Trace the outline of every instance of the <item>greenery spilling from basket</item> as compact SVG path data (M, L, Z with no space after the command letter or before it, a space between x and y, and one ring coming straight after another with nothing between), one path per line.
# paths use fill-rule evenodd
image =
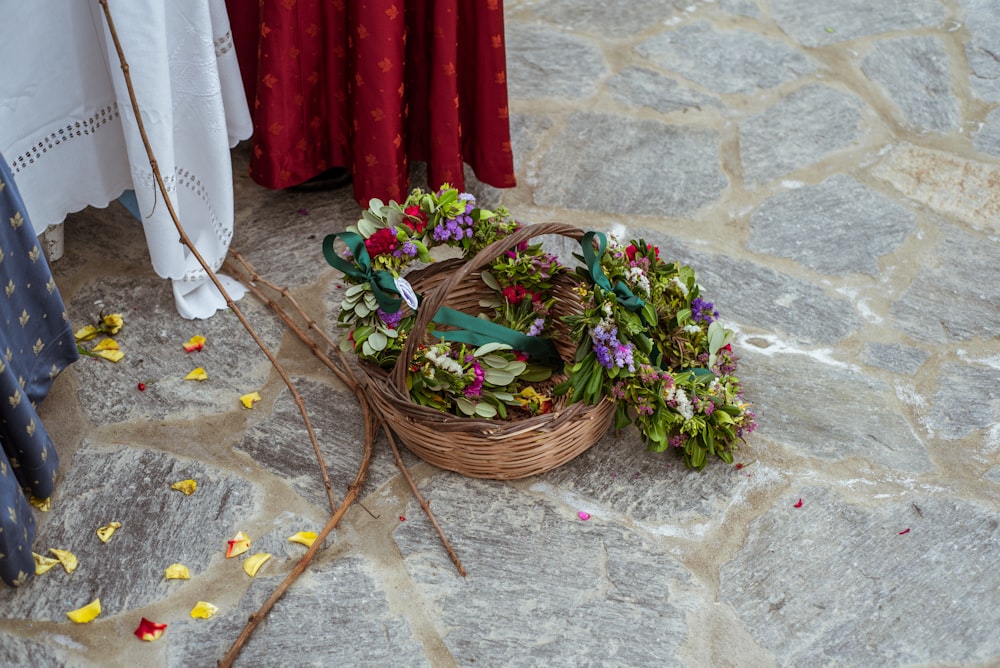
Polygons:
M724 327L713 304L702 297L693 268L659 258L659 249L640 239L625 244L590 231L583 238L575 272L539 244L522 243L503 252L480 275L490 289L482 300L485 335L477 336L434 332L436 342L420 346L408 368L407 385L413 402L453 414L503 420L549 412L560 398L568 403L614 400L616 429L634 423L651 451L680 450L688 466L703 469L710 454L730 463L740 440L756 428L755 415L743 399L731 343L734 333ZM324 252L331 265L343 271L348 284L338 321L348 332L341 344L365 362L388 370L393 366L412 327L419 300L404 276L407 269L432 261L429 250L442 245L456 248L466 260L520 227L504 207L492 211L477 206L474 198L446 185L437 192L414 190L403 203L372 200L356 225L324 239ZM557 277L573 277L583 313L554 319L552 289ZM569 332L575 347L575 360L565 366L551 351L550 337Z

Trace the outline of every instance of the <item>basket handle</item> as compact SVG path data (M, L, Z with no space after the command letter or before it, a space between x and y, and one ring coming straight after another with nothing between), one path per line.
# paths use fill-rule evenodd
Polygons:
M406 394L406 374L409 363L416 351L417 346L423 342L428 326L450 293L465 280L468 275L482 269L491 263L503 252L527 240L544 235L559 235L578 241L584 237L584 230L570 224L555 222L549 222L524 226L484 248L474 257L463 264L433 290L424 296L417 313L416 319L396 362L391 374L391 381L401 393Z

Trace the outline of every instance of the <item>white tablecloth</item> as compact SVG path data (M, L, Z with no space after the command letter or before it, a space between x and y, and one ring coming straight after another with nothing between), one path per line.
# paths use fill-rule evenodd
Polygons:
M190 251L184 248L158 191L131 106L120 63L98 0L35 0L31 2L4 2L0 8L0 150L8 161L37 234L87 206L105 207L129 188L135 189L153 267L158 275L171 279L179 313L188 318L207 318L226 304ZM230 149L251 134L252 125L235 56L224 0L109 0L109 5L126 58L147 133L175 209L185 229L206 261L216 270L224 259L233 231L233 186ZM232 280L225 285L235 299L243 290ZM109 258L115 255L115 239L107 239Z

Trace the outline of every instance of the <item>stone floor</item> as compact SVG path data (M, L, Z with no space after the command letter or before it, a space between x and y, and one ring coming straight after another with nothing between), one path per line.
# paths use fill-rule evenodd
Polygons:
M237 665L424 666L986 666L1000 663L1000 262L1000 3L996 0L678 0L506 0L511 119L519 187L505 191L470 185L482 202L502 202L525 222L557 220L649 239L696 269L703 287L736 330L745 386L761 425L737 457L742 469L714 462L697 474L669 455L645 453L634 431L608 435L575 461L544 475L516 482L475 481L405 458L469 574L458 575L380 440L359 504L241 652ZM52 570L24 589L0 591L0 664L23 666L208 666L224 655L242 626L306 551L285 538L299 530L320 530L329 511L308 440L290 394L231 313L194 323L177 317L168 285L152 273L139 226L117 205L72 215L66 226L66 255L52 266L73 320L84 323L104 309L125 314L120 364L84 358L61 376L41 412L59 447L63 473L51 512L40 514L36 552L69 548L81 558L75 574ZM347 191L312 195L268 192L238 175L236 247L267 277L285 284L330 331L341 284L320 253L321 237L353 222L359 211ZM362 433L356 402L266 308L248 296L240 304L298 382L340 497L360 460ZM223 549L240 529L273 557L252 580ZM73 625L64 614L99 596L105 612L89 625ZM142 616L170 625L161 640L145 644L131 635ZM189 566L191 581L164 581L163 568L177 561ZM204 352L188 355L179 345L197 333L209 339ZM188 616L197 600L219 606L211 620ZM113 519L123 525L106 545L93 532ZM168 487L186 477L200 482L190 498ZM256 389L264 400L246 411L237 397ZM196 365L209 371L207 383L180 380ZM246 152L233 151L237 174L245 174Z

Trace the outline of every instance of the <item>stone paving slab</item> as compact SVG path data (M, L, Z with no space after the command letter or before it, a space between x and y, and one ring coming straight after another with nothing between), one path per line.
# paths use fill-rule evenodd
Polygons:
M505 204L525 223L559 220L657 243L663 255L690 264L736 337L744 388L761 424L729 466L714 461L701 473L687 471L675 453L648 453L632 428L609 433L574 461L544 475L506 483L462 478L403 453L406 465L469 573L459 576L380 437L361 498L245 647L236 665L483 666L985 666L1000 663L1000 586L995 566L1000 554L1000 295L998 173L1000 166L1000 6L996 0L705 0L602 3L595 0L508 0L504 3L512 136L519 187L501 191L469 178L468 188L487 205ZM66 255L52 267L72 319L81 325L104 309L126 313L122 363L82 360L60 376L40 412L57 445L63 470L51 511L38 514L37 550L69 548L81 557L77 572L50 571L22 589L0 591L0 666L211 665L225 653L247 620L305 553L288 535L321 529L329 512L314 456L291 395L229 313L195 324L174 314L168 285L151 272L140 225L115 204L71 215L66 227ZM233 245L267 277L288 288L332 338L343 284L321 256L322 237L354 223L359 212L348 190L296 194L266 191L249 182L246 145L234 149L237 224ZM361 427L353 397L263 305L248 296L240 302L299 385L340 498L360 459ZM252 536L252 550L273 554L253 580L223 551L237 529ZM73 625L64 613L100 595L106 611L90 625ZM131 634L142 616L169 624L163 639L145 644ZM177 560L190 566L191 581L164 581L162 569ZM198 599L220 606L212 620L193 620L188 613ZM188 498L168 485L187 476L200 480L198 492ZM195 332L210 340L196 357L179 348ZM94 530L115 518L124 525L105 545ZM209 382L181 381L196 361L209 369ZM264 399L247 411L237 397L255 389ZM427 186L418 163L413 185Z

